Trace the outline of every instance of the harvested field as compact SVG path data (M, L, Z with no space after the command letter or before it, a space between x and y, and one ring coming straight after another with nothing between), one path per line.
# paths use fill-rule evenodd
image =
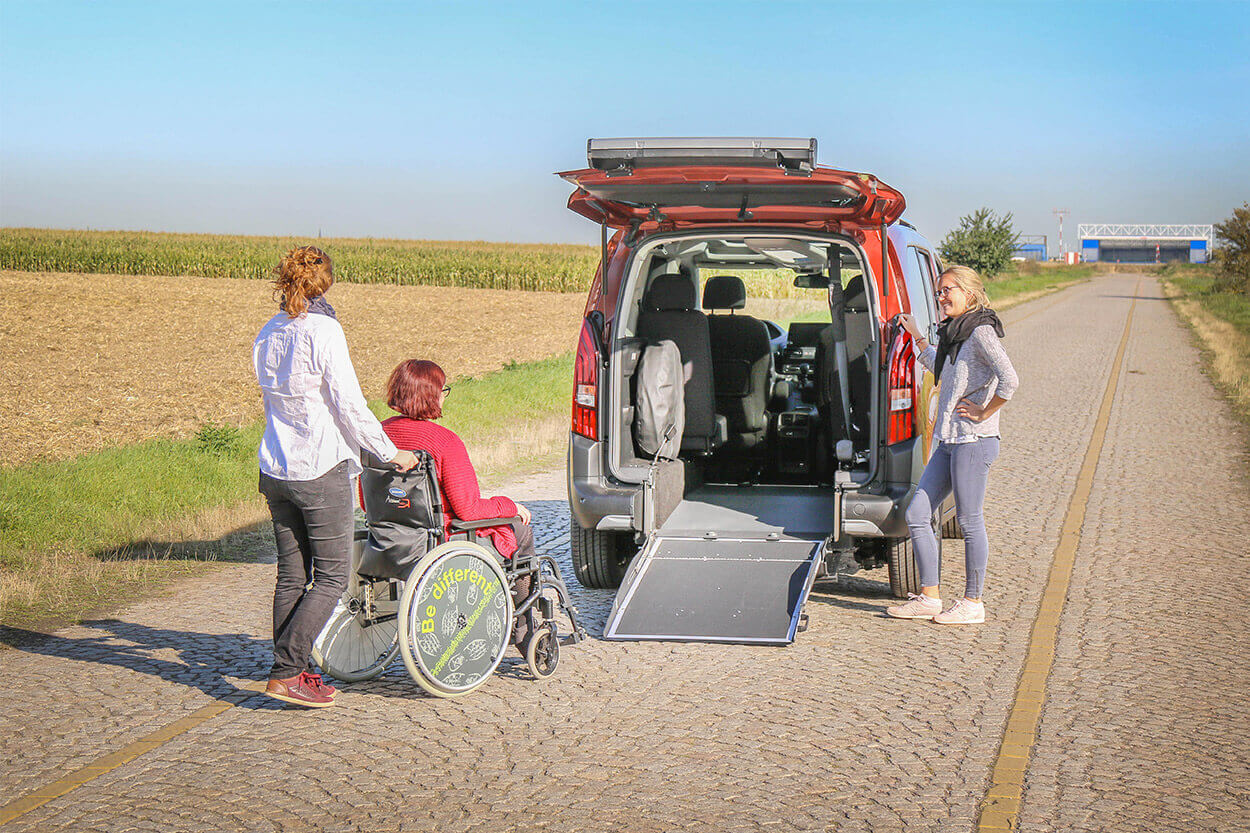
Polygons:
M0 271L0 377L5 383L0 404L0 446L6 449L5 465L18 465L39 458L57 458L154 437L187 437L205 423L247 424L261 418L261 399L250 366L251 344L261 325L276 311L266 283L244 279L100 275ZM389 371L403 358L420 357L437 360L452 377L480 375L512 361L525 362L569 351L575 345L585 294L339 283L328 294L342 321L362 387L369 398L381 397Z

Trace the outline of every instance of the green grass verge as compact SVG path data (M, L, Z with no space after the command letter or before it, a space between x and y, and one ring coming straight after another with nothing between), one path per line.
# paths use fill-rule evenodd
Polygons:
M1229 401L1234 412L1246 425L1250 427L1250 295L1231 287L1235 282L1220 279L1211 267L1179 264L1166 267L1161 274L1165 292L1182 321L1191 329L1201 350L1206 371L1214 383Z
M1055 267L1022 266L986 283L986 290L992 305L1001 306L1015 302L1023 296L1037 294L1055 290L1080 281L1087 280L1095 273L1095 268L1091 265Z
M1243 335L1250 336L1250 296L1242 292L1220 289L1210 266L1170 266L1163 270L1163 277L1180 291L1184 296L1197 302L1207 311L1216 317L1234 326Z
M50 627L69 623L92 611L126 602L175 576L197 571L231 554L218 540L184 541L186 534L196 538L196 517L224 507L248 505L240 516L255 519L257 475L256 449L262 429L259 423L241 430L207 425L195 439L155 440L84 455L75 459L0 469L0 624L19 628ZM514 364L479 378L455 380L441 423L463 436L479 470L492 482L550 457L565 444L572 371L571 354L530 363ZM372 410L382 418L393 415L383 402L370 402Z

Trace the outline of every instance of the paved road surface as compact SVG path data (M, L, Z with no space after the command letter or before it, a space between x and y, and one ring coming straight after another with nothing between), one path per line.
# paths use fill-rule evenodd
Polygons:
M100 775L11 821L3 830L354 831L974 830L1011 709L1049 566L1127 318L1134 307L1122 369L1092 486L1040 722L1025 776L1018 827L1031 831L1227 831L1250 828L1250 619L1245 612L1250 514L1244 446L1229 412L1200 371L1197 353L1151 279L1117 274L1017 308L1004 315L1022 388L1003 416L1003 452L992 473L987 514L992 550L986 594L991 619L982 627L952 628L884 619L885 575L877 570L812 595L809 630L788 648L589 641L566 651L556 678L533 683L518 659L463 702L428 699L397 666L376 682L347 686L334 709L305 714L235 688L262 679L268 664L267 617L273 566L238 565L179 587L177 594L0 654L0 803L34 793L87 765ZM535 509L540 545L568 558L562 476L551 472L510 489ZM601 628L612 594L583 590L569 577L592 632ZM960 542L946 542L945 575L952 588L962 587Z

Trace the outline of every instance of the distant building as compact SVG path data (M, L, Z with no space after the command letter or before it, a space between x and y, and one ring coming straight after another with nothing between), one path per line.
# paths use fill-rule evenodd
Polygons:
M1047 259L1047 247L1045 242L1038 243L1019 243L1013 253L1013 259L1031 260L1045 262Z
M1208 261L1213 240L1213 225L1113 224L1079 224L1078 235L1081 241L1081 259L1085 262L1129 263L1134 264L1179 262L1204 263Z

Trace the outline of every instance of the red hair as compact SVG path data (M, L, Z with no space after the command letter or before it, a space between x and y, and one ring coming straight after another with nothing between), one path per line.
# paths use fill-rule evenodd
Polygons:
M387 386L388 405L402 415L419 420L432 420L442 416L440 397L447 378L440 366L431 361L411 359L400 363L391 374Z

